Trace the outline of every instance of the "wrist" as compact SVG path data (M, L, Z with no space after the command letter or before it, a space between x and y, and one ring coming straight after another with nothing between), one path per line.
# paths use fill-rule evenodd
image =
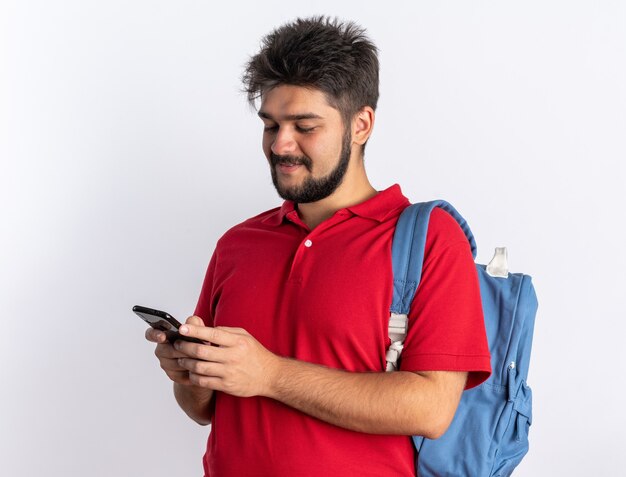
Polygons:
M277 399L279 398L280 390L280 383L282 378L285 374L285 369L288 359L274 354L270 365L268 368L266 390L263 394L268 398Z
M207 425L211 423L212 416L211 405L211 400L213 397L213 393L210 389L203 388L190 384L182 384L174 382L174 396L179 406L192 420L201 425Z
M202 387L188 381L183 383L181 382L174 382L174 387L175 393L179 392L191 396L195 397L196 399L200 398L204 396L210 396L213 392L211 389Z

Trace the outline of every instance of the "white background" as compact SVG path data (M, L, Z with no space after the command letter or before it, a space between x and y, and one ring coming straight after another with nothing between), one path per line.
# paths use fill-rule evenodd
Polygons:
M177 408L168 382L143 335L145 327L130 310L134 303L163 308L182 320L193 312L207 264L216 241L229 226L281 203L275 192L260 147L262 125L239 90L242 67L265 33L294 17L326 12L364 25L380 50L381 92L375 131L366 151L366 163L373 185L381 190L398 181L411 201L446 198L467 218L477 238L480 263L488 261L495 246L507 245L512 270L532 274L540 301L529 380L535 399L530 452L515 474L521 476L623 475L623 400L625 248L626 6L620 1L562 1L334 2L70 1L21 1L0 3L0 308L3 334L0 346L0 462L5 476L136 476L199 475L208 428L197 426Z

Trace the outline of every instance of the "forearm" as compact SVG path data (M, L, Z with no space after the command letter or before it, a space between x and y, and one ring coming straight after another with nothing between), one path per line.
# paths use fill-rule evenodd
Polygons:
M181 333L218 346L205 346L178 340L175 347L190 357L178 360L180 365L187 370L193 383L206 389L212 389L238 397L265 396L279 401L300 411L329 423L352 430L376 434L422 435L431 438L439 437L448 427L455 413L467 376L466 372L445 371L407 372L379 372L359 373L342 371L279 356L269 351L245 330L238 328L212 328L187 325L180 328ZM199 408L195 406L190 414L193 419Z
M174 395L177 402L183 411L194 421L201 425L206 425L211 423L211 415L210 404L214 394L213 390L193 385L189 385L174 383Z
M422 375L410 372L391 372L353 373L324 367L296 360L280 358L275 379L269 396L305 413L329 423L352 430L375 434L423 435L432 438L438 437L447 429L456 409L465 381L466 373L447 373L454 375L452 380L440 380L436 373Z

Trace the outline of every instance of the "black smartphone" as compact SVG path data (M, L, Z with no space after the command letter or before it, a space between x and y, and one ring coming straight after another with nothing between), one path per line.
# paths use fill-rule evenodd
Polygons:
M132 310L149 325L153 328L162 331L166 334L168 341L171 343L179 339L195 343L206 344L206 343L196 338L181 335L178 330L182 324L166 312L141 306L135 305Z

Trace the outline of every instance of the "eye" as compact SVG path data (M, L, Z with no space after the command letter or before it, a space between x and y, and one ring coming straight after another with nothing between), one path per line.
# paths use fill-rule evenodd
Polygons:
M299 132L306 133L312 132L315 128L316 127L306 128L305 128L297 126L298 127L296 127Z
M275 131L279 128L278 127L277 125L273 125L271 126L266 126L264 127L264 131L268 132Z

